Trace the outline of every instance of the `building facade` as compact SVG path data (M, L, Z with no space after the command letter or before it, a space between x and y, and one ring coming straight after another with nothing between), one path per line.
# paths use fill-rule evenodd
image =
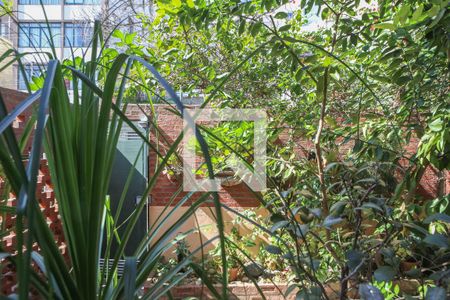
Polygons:
M14 69L12 65L7 65L11 62L11 58L4 60L0 62L0 69L4 69L1 71L0 78L0 87L3 87L11 89L15 89L16 87L16 80L14 80L14 75L13 71ZM0 56L1 56L11 49L12 49L12 43L8 40L1 37L0 38Z
M12 14L0 17L0 37L11 42L13 48L24 54L22 59L24 66L24 72L19 71L18 63L13 65L13 74L14 84L7 87L26 91L26 80L30 80L41 73L49 58L48 53L60 60L83 55L90 57L89 49L92 37L94 20L100 20L105 36L116 28L131 32L137 32L143 36L142 24L136 16L143 13L148 17L152 18L154 8L152 0L22 0L11 0ZM114 39L109 39L111 45L114 46ZM6 75L2 72L1 77Z
M12 14L0 17L0 36L4 39L9 40L14 48L20 53L24 55L22 59L24 72L20 71L18 64L14 64L12 68L14 83L12 87L18 90L26 90L26 80L31 81L33 77L38 76L44 68L49 58L48 53L60 60L67 58L84 54L88 55L93 26L93 21L101 16L102 8L105 4L103 0L13 0L12 7ZM7 76L2 72L1 77Z

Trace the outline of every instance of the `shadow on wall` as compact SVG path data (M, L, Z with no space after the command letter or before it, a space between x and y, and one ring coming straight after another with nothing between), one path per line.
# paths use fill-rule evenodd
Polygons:
M188 236L186 239L190 249L192 251L201 246L202 244L218 235L216 224L215 212L213 207L207 207L203 206L196 210L195 215L190 217L180 229L179 233L186 232L196 227L198 230ZM162 218L166 216L168 210L173 209L173 207L169 207L167 211L163 212L165 207L163 206L150 206L149 208L150 226L153 226L158 218ZM222 213L224 220L225 230L225 234L229 235L234 225L233 222L235 215L227 210L222 209ZM189 207L183 206L178 208L176 212L170 217L167 224L169 226L178 220L183 213L187 211ZM240 234L243 236L250 234L253 230L253 226L247 222L242 222L237 226ZM255 209L258 215L263 216L267 216L267 212L265 209L261 208L256 209L253 207L243 207L234 209L241 211L248 209ZM216 246L218 245L219 241L217 240L204 247L203 253L206 254ZM174 247L167 252L167 257L175 257L173 250L176 248ZM258 250L258 246L247 249L253 254L256 254ZM195 256L199 258L202 254L200 250ZM257 245L265 240L262 239L256 242ZM157 237L158 239L161 235L161 232ZM178 233L173 235L174 239Z

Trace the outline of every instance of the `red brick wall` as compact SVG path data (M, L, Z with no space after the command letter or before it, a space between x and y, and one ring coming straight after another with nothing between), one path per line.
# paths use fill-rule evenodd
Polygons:
M172 112L168 110L169 105L155 105L155 116L152 120L159 126L160 134L155 134L155 129L151 130L150 135L150 140L155 146L158 145L160 151L164 153L176 139L182 130L183 126L183 120ZM259 202L253 193L243 182L239 184L231 187L222 188L219 192L220 201L225 204L232 207L259 207ZM182 184L182 180L171 180L165 174L161 174L158 178L155 186L151 194L152 199L151 206L164 206L169 202L171 198L179 189ZM156 155L150 151L149 158L149 177L154 172L157 161ZM138 119L139 109L135 106L129 106L127 113L128 116L133 116ZM175 199L174 204L178 202L182 197L186 195L186 192L181 192ZM184 206L189 206L192 202L196 200L200 193L191 198ZM148 106L144 108L147 114L151 115Z
M442 171L441 175L437 169L430 165L425 169L425 170L417 187L417 193L422 196L426 199L431 199L435 198L439 196L440 182L438 181L442 180L442 192L444 196L450 193L450 172L447 170ZM405 156L410 157L410 158L417 153L418 148L420 139L413 137L409 144L405 146ZM407 166L406 159L404 165Z
M43 158L40 163L37 181L36 193L36 197L51 229L54 233L55 241L58 245L62 253L66 255L66 246L64 243L64 238L61 221L58 212L58 207L54 195L53 188L51 183L47 160ZM15 270L13 265L3 261L1 264L1 271L2 275L1 284L1 293L8 294L14 291L16 283L15 278ZM28 94L8 89L0 88L1 95L6 104L8 112L12 111L16 105L25 99ZM10 192L4 179L0 178L0 199L4 204L14 207L16 204L16 195ZM6 236L2 237L1 243L4 252L14 253L16 246L16 233L12 231ZM16 119L13 125L16 136L19 137L22 135L26 122L29 119L31 110L29 109ZM15 216L12 214L5 214L4 219L0 219L5 224L7 230L13 230L15 222ZM25 156L29 152L31 144L29 142L24 152ZM33 249L38 250L36 244ZM28 160L24 160L25 165Z
M27 94L25 93L10 89L2 88L0 86L0 93L6 105L7 111L10 112L22 101L27 97ZM25 127L26 122L29 118L32 111L29 107L28 109L18 116L13 124L14 131L17 137L21 136ZM25 149L24 154L28 154L28 153L31 148L31 143L29 142Z
M48 168L47 161L42 158L38 177L37 198L52 230L55 234L55 240L60 247L62 253L66 253L61 222L58 215L58 207L55 200ZM163 137L156 138L154 129L150 135L151 141L164 149L176 138L182 129L182 120L167 109L168 105L155 105L156 114L154 118L163 133ZM224 188L219 192L220 200L230 206L237 207L258 207L259 203L251 191L243 183L235 186ZM165 175L160 175L152 192L152 206L164 206L180 187L181 182L171 180ZM429 167L424 174L418 188L419 192L427 198L433 198L437 196L438 190L438 180L437 171ZM7 105L9 112L21 101L26 98L26 94L12 90L0 88L0 92ZM15 284L13 266L2 263L2 292L10 292ZM150 106L141 106L143 111L136 105L130 105L126 114L132 119L138 120L145 115L150 115ZM18 117L13 127L18 137L22 134L26 120L30 117L30 109ZM15 235L13 232L2 238L2 246L4 251L13 252L15 248ZM153 152L149 153L149 164L150 176L156 165L156 157ZM445 171L444 194L448 194L450 190L450 179L449 172ZM415 139L406 148L408 153L415 154L419 140ZM12 228L15 221L13 215L7 215L4 221L8 229ZM9 205L14 206L16 201L14 194L8 194L4 200ZM312 150L313 146L311 142L305 141L299 144L299 149ZM5 191L5 182L0 177L0 195L2 198ZM186 194L182 193L176 197L175 203ZM24 153L28 153L29 144ZM186 206L191 204L187 202Z
M450 170L445 170L440 173L437 169L430 165L424 171L420 181L418 183L416 193L425 199L433 199L439 197L440 181L442 181L442 194L447 196L450 192ZM399 180L410 165L409 161L417 152L420 140L418 137L411 137L409 144L405 145L402 155L405 157L398 162L403 170L404 171L399 171L397 175ZM296 144L294 151L301 157L303 157L309 153L315 151L314 145L312 140L303 140L298 138L294 138ZM344 144L344 138L340 137L334 141L339 150L341 157L345 156L354 146L354 141L349 141ZM290 130L286 129L279 136L277 143L281 144L287 141L291 138Z
M150 139L154 144L159 146L163 153L166 148L177 138L182 129L182 119L169 110L169 105L155 105L156 116L154 118L160 129L162 136L156 137L154 131L151 132ZM230 206L237 207L259 207L259 202L249 189L242 183L236 186L224 188L219 192L220 200ZM158 206L165 206L169 201L171 196L179 189L181 182L177 181L171 181L166 175L162 174L157 178L157 183L152 192L152 201L151 205ZM427 199L436 198L439 194L439 179L438 172L433 167L429 166L426 170L418 186L417 193ZM310 151L314 151L314 146L312 141L298 139L297 145L295 150L300 156L304 155ZM405 156L413 156L417 151L419 139L411 139L410 144L405 147ZM444 195L450 193L450 173L444 170ZM342 145L342 138L336 140L336 144L340 144L340 151L343 155L349 151L353 146L351 142ZM127 113L129 116L137 118L144 113L135 106L130 106ZM156 163L156 156L152 151L149 155L149 166L150 172L155 169ZM148 106L141 106L145 111L147 115L151 115L150 111ZM280 139L280 142L285 141L288 137L287 131ZM174 202L175 204L186 193L181 193ZM406 159L404 165L406 168ZM185 205L190 205L190 202Z
M194 297L205 300L209 300L216 299L208 289L206 286L198 285L180 285L182 286L177 286L171 289L171 295L174 299L179 300ZM237 300L241 299L252 300L259 300L263 299L260 294L260 293L254 284L250 282L251 283L230 283L228 286L228 296L230 300ZM275 300L292 300L296 298L296 291L291 292L288 297L283 296L289 286L281 283L276 286L272 284L258 284L266 299ZM220 292L221 290L221 285L215 285L215 289ZM327 289L329 296L333 296L333 291L331 289ZM164 297L160 300L165 300L169 298ZM337 297L331 298L336 299Z

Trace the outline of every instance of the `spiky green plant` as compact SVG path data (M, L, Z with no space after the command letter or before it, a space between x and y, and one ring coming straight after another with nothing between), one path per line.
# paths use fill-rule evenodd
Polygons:
M156 268L161 258L176 242L172 237L180 231L181 225L206 201L214 201L219 232L218 239L224 244L223 223L217 193L204 193L173 223L167 223L171 216L193 196L191 192L175 206L166 208L166 214L160 217L159 222L140 244L133 256L125 258L124 251L145 202L141 201L129 218L115 255L110 257L107 250L104 259L114 258L112 265L100 269L100 260L107 209L107 194L117 142L123 122L127 123L160 158L161 162L149 181L143 198L147 197L168 160L181 141L181 134L173 143L165 155L161 154L124 114L126 106L122 101L128 73L134 63L141 64L150 72L176 102L178 110L183 111L183 106L170 86L151 65L141 58L119 54L106 69L99 63L103 56L97 52L104 46L99 23L95 23L90 60L86 62L84 58L71 66L63 65L49 54L50 59L45 70L43 87L29 96L11 112L7 112L4 103L0 98L0 162L12 190L17 196L16 218L17 254L3 253L1 257L7 258L17 266L18 295L19 299L27 299L32 286L44 299L132 299L137 297L149 276ZM47 156L69 254L68 264L57 247L50 229L35 197L39 162L43 149ZM145 289L144 299L156 299L165 294L191 272L196 272L216 298L227 298L227 276L223 276L221 293L216 291L200 266L194 264L192 257L200 250L196 248L192 253L160 277L156 283ZM12 129L12 123L19 114L35 104L37 108L35 117L29 122L35 125L31 154L27 163L23 164L21 147ZM67 72L72 74L75 98L70 100L64 79ZM209 170L213 174L206 144L201 135L197 133ZM119 259L125 259L124 276L117 276ZM11 56L15 53L13 61L18 62L20 68L23 55L9 50ZM106 241L108 250L115 235L108 233ZM223 273L226 274L226 259L223 254ZM33 252L32 247L36 242L40 252ZM187 272L178 272L190 265ZM109 230L115 232L114 222ZM164 232L160 232L163 227L169 228ZM184 235L193 234L192 229Z

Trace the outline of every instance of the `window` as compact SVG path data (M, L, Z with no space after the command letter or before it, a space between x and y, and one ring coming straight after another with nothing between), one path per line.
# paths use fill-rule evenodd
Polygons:
M61 3L61 0L23 0L19 0L19 4L22 5L41 5L41 1L43 5L57 5Z
M72 5L93 5L100 4L100 0L65 0L65 4Z
M9 28L8 24L4 23L0 23L0 37L4 37L8 39L9 35Z
M51 46L50 39L52 39L55 47L60 47L60 43L61 29L60 23L49 23L48 25L45 23L20 23L19 34L19 47L42 48L47 48ZM50 33L49 35L48 27L50 27Z
M65 37L64 42L64 47L87 47L91 39L92 32L92 28L88 24L76 23L66 23L64 26Z
M25 75L28 82L31 82L33 77L37 77L40 76L42 69L43 68L39 65L24 65ZM19 68L18 73L18 89L21 90L25 90L27 89L24 77L22 72Z

